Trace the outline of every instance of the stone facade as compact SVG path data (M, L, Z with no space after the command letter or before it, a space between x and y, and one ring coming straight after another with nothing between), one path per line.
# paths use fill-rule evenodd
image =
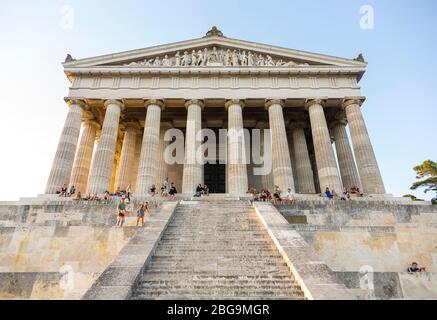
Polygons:
M129 187L139 196L146 196L152 185L160 187L166 175L170 175L178 190L185 194L194 193L196 186L225 175L225 189L215 185L212 189L236 195L245 193L249 187L273 189L275 184L282 190L310 194L322 193L328 187L340 193L343 188L360 187L365 194L385 195L385 190L371 143L360 108L363 101L358 84L366 69L366 63L359 59L346 59L298 51L226 38L218 31L199 39L93 58L65 61L65 71L72 83L68 98L71 107L46 188L46 194L53 194L65 184L75 185L82 193L101 193ZM224 172L208 171L209 177L205 181L203 164L197 161L196 153L200 143L196 136L200 129L228 129L227 165ZM253 149L253 143L246 136L244 144L239 129L256 129L262 126L271 129L271 149L265 148L273 163L271 174L256 178L251 155L243 155L243 145ZM162 154L168 142L163 141L167 128L181 129L185 134L184 161L179 167L162 163L165 159ZM93 149L94 130L87 119L93 119L93 123L102 128L97 140L96 150L90 167L90 153ZM84 121L82 137L77 148L81 117ZM338 169L331 138L334 138L339 165ZM140 150L135 132L143 136ZM344 115L340 127L338 116L342 111ZM350 128L351 144L346 131L348 123ZM137 130L132 127L132 123L140 124Z

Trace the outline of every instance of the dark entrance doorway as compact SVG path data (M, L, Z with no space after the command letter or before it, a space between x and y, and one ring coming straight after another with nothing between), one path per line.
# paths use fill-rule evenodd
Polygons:
M209 188L210 193L226 193L226 164L210 164L209 162L204 165L204 182Z

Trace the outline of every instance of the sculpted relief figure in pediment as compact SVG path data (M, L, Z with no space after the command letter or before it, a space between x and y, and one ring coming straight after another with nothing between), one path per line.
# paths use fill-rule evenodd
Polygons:
M216 46L211 49L205 48L202 50L193 50L190 52L187 50L182 53L178 51L171 58L167 54L163 57L158 56L153 58L147 58L142 60L124 64L124 66L135 67L214 67L224 66L225 67L281 67L304 66L308 66L308 63L299 64L291 60L285 61L282 59L275 59L269 55L263 56L263 54L239 49L218 49Z

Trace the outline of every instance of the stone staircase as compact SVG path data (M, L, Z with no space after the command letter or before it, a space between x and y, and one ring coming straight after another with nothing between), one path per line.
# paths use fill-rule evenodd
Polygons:
M136 300L151 299L185 299L210 299L223 300L246 299L304 299L304 295L300 287L295 281L288 267L256 215L254 210L247 201L213 200L209 201L203 200L198 202L182 202L178 206L171 222L165 231L153 257L145 268L142 279L134 289L132 299Z

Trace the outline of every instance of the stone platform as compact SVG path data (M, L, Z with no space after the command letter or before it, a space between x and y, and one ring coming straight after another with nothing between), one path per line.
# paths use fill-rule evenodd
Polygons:
M246 196L235 198L225 195L214 195L210 197L180 199L171 203L157 197L148 199L152 205L152 216L146 218L145 228L135 228L135 215L128 216L125 229L115 227L117 201L106 203L88 203L59 198L37 198L0 203L0 298L7 299L153 299L190 297L190 291L178 289L191 284L191 298L266 298L268 292L278 298L335 299L369 298L384 299L436 299L437 251L437 207L426 204L365 200L338 203L333 206L321 198L301 199L291 206L275 206L258 202L252 207ZM426 267L429 273L417 275L406 274L405 270L413 260ZM282 273L283 279L262 279L261 274ZM220 278L218 272L237 272L232 280ZM363 288L363 276L373 276L373 286ZM241 251L237 256L246 258L238 260L230 253L238 247ZM128 207L134 213L139 198ZM177 270L181 277L174 277L168 270ZM158 283L152 278L155 273L160 273ZM260 277L251 279L246 272ZM213 246L221 250L210 250Z

